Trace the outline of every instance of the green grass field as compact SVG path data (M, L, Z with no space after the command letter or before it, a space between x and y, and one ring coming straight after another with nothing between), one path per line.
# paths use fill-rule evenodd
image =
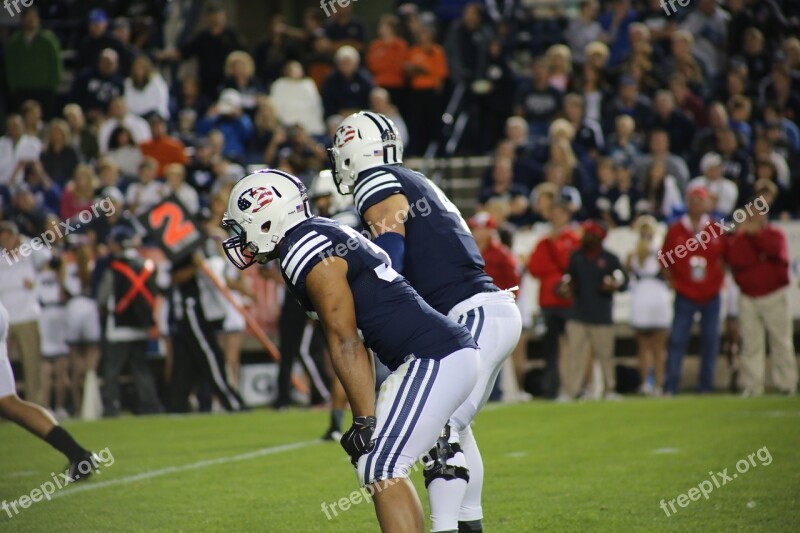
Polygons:
M800 399L777 397L745 400L731 397L683 397L672 400L629 399L619 403L554 404L541 402L489 407L480 415L474 430L483 451L487 476L484 493L485 531L800 531ZM0 531L339 531L347 533L377 530L372 504L364 502L327 519L320 506L348 496L357 486L353 471L338 444L317 442L327 421L327 413L298 410L278 413L264 410L238 415L131 417L91 423L73 422L65 425L81 442L98 450L108 448L115 462L88 481L62 489L52 501L35 503L12 518L0 510ZM14 501L51 479L50 473L65 466L60 456L13 424L2 423L0 429L0 500ZM762 465L766 452L753 460L758 465L698 500L668 518L658 503L671 500L710 478L709 471L735 473L737 462L765 446L772 464ZM425 505L420 473L413 476Z

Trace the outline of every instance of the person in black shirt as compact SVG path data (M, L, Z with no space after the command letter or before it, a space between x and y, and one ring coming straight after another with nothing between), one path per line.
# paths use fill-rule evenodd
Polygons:
M205 11L207 27L196 34L186 42L180 45L177 50L160 51L156 56L158 60L184 60L196 56L198 60L200 87L201 93L212 101L216 100L218 91L225 78L224 68L227 57L231 52L244 49L238 33L232 28L227 25L227 15L221 4L212 3L207 6Z
M117 53L123 66L127 68L130 64L131 58L127 57L128 53L124 46L109 30L108 17L106 12L102 9L93 9L89 14L87 35L77 49L76 62L77 71L92 69L97 65L101 55L105 49L112 49ZM122 70L122 76L127 75L127 70Z
M532 72L532 81L521 88L516 97L516 115L523 116L528 120L531 134L540 137L546 137L550 123L561 110L563 98L561 92L550 86L548 82L547 63L545 59L541 58L533 61Z
M573 314L566 327L569 350L564 373L562 400L575 399L580 392L587 366L588 357L591 351L602 366L605 384L606 399L620 399L615 390L616 383L614 357L614 327L612 317L613 293L626 290L628 280L619 258L602 247L607 232L604 225L595 221L587 221L582 225L584 232L580 249L572 254L565 276L556 290L561 297L573 295Z
M122 95L124 91L124 80L119 71L119 55L115 50L108 48L102 51L96 67L85 71L75 79L72 88L71 100L79 104L85 113L90 123L96 122L107 112L109 104L114 97Z
M199 385L198 397L201 411L210 411L211 404L207 389L212 386L223 407L229 411L239 411L247 409L239 394L229 385L225 369L224 353L217 340L217 331L221 325L221 317L210 316L211 304L206 302L216 301L216 297L209 292L218 290L210 286L199 264L204 260L196 254L173 264L171 270L171 288L170 307L172 339L173 345L177 348L174 352L170 388L170 408L172 412L189 412L188 398L194 385Z
M325 33L327 37L331 42L333 49L337 49L342 46L347 45L354 47L358 52L364 52L366 45L366 30L363 22L352 14L353 5L349 3L346 7L341 3L336 6L336 11L332 15L330 20L325 26Z
M353 47L343 46L335 54L336 69L327 77L322 87L321 94L326 118L336 114L344 116L354 113L369 106L369 95L375 84L368 72L360 67L360 59L358 53Z

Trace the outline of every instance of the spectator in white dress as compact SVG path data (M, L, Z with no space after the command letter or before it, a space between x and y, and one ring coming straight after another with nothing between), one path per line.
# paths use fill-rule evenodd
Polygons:
M657 258L661 243L656 240L657 222L654 217L647 215L638 218L634 226L639 238L634 252L628 256L627 267L631 281L632 302L630 323L636 334L641 382L639 393L660 396L664 375L666 356L666 344L668 331L672 322L672 307L670 290L661 276L661 266ZM651 366L653 370L653 381L650 380Z

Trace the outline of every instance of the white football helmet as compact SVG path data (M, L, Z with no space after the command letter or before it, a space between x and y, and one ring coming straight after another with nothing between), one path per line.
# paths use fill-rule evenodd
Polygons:
M284 172L271 169L265 169L245 177L236 183L231 192L226 213L223 218L223 227L232 231L233 236L223 242L223 248L230 261L242 271L257 262L266 263L274 257L273 253L287 231L311 217L306 188L300 180Z
M397 128L391 120L382 114L368 111L362 111L346 117L337 130L333 140L333 146L328 150L334 179L338 190L343 194L353 193L353 187L360 172L380 165L402 163L403 143Z
M331 215L324 215L329 216L345 210L354 204L352 195L344 195L339 192L336 184L333 178L332 171L328 170L322 170L314 179L309 187L309 197L314 208L317 197L318 198L327 196L331 197L330 211Z

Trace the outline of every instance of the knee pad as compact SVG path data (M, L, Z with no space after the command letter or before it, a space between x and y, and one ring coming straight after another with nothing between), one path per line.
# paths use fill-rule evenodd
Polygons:
M450 427L446 426L443 430L434 447L429 451L425 461L424 476L426 489L435 478L447 480L460 479L469 482L469 472L467 468L463 466L452 464L452 459L458 454L464 455L459 442L450 442Z

